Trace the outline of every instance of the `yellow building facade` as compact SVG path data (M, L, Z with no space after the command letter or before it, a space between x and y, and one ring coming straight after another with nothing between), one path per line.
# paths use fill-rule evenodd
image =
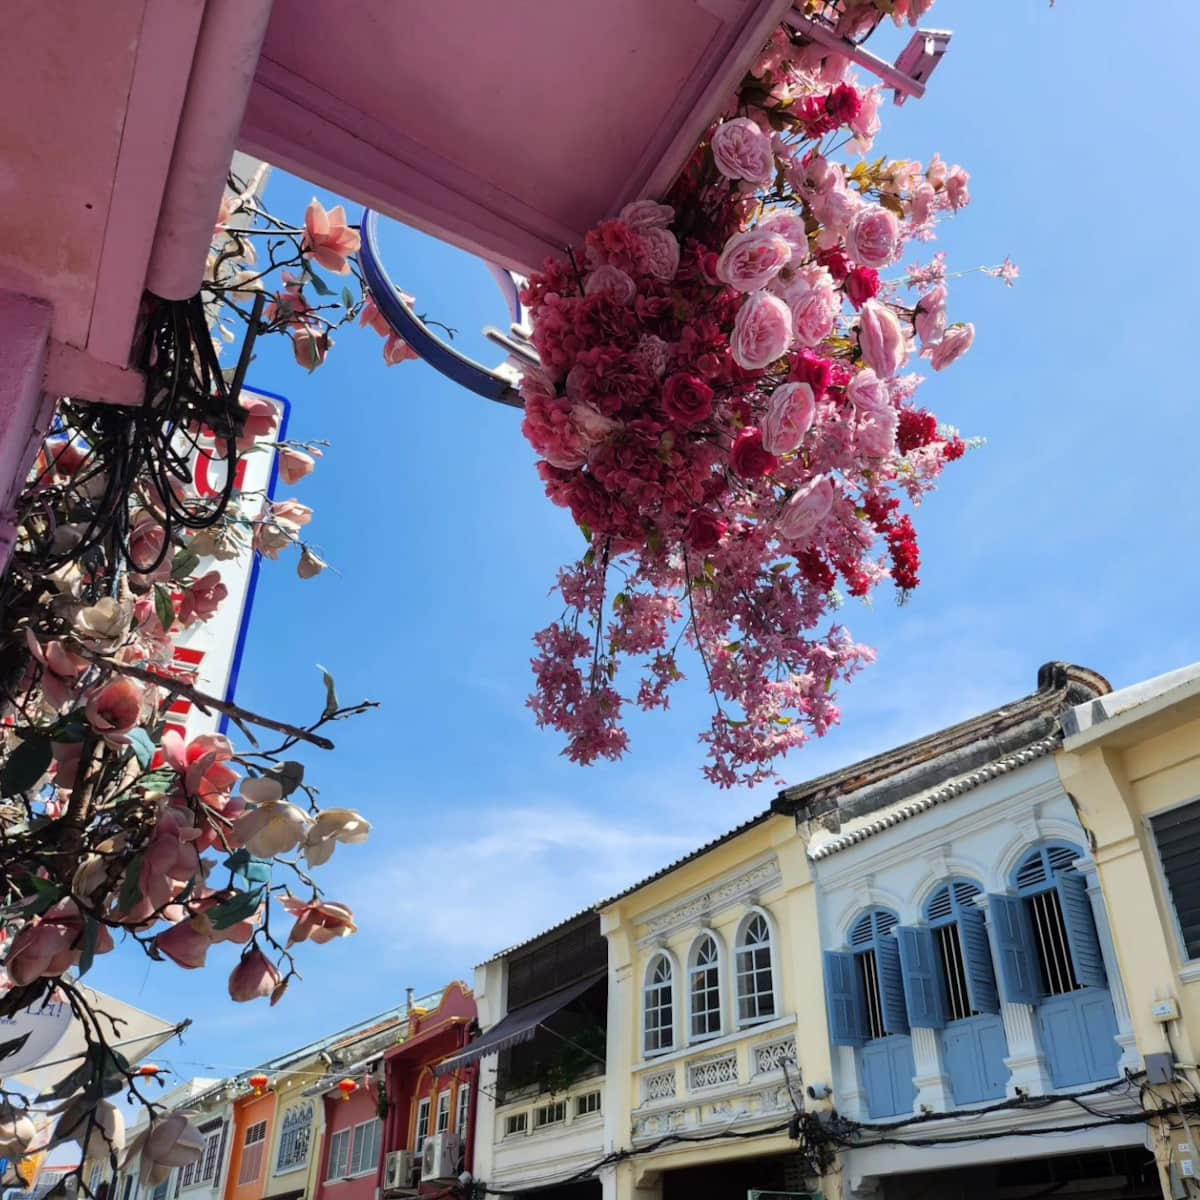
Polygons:
M1146 1106L1164 1109L1165 1116L1151 1128L1166 1196L1189 1196L1188 1176L1200 1175L1200 1147L1193 1142L1196 1117L1187 1122L1176 1105L1195 1098L1200 1079L1195 1065L1200 1047L1200 663L1077 707L1064 721L1064 741L1057 758L1060 777L1090 835L1115 947L1127 993L1132 1027L1147 1070Z
M636 1153L605 1178L605 1198L652 1200L689 1193L700 1176L709 1190L727 1173L732 1194L744 1195L747 1186L776 1191L801 1191L807 1186L789 1129L807 1083L828 1083L832 1073L824 1006L816 900L804 844L791 817L768 812L600 908L601 928L608 941L610 977L606 1117L611 1143L630 1146ZM835 1176L820 1183L826 1197L838 1193Z

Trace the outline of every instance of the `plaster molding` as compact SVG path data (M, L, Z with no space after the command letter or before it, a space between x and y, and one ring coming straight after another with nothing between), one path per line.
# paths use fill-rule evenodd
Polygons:
M772 855L721 879L672 903L635 918L633 923L645 927L646 932L638 941L639 948L646 948L666 939L675 932L693 926L700 928L708 926L716 915L738 904L746 904L748 896L753 896L755 904L763 894L782 883L782 874L777 856Z

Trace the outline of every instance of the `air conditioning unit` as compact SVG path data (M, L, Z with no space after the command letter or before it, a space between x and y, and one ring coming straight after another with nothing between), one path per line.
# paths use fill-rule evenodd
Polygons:
M403 1150L388 1153L386 1157L385 1172L385 1190L408 1188L412 1186L412 1181L414 1162L413 1151Z
M428 1137L423 1146L422 1153L421 1178L422 1182L455 1178L458 1174L462 1143L459 1134L452 1132L442 1132Z

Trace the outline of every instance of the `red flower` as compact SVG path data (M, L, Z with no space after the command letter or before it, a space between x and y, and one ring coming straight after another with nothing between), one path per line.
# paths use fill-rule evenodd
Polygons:
M728 527L728 521L707 509L696 509L691 514L683 532L684 540L690 548L700 553L706 553L716 547Z
M902 456L937 439L937 420L932 414L924 410L914 409L904 409L900 411L897 435L897 446Z
M811 388L815 399L818 403L824 399L833 380L833 363L809 350L804 349L795 357L789 377L789 382L799 382L808 384Z
M778 459L764 449L761 431L754 426L741 430L733 444L730 455L730 468L742 478L751 479L759 478L771 473L778 464Z
M845 280L844 287L847 296L855 307L859 308L866 300L874 298L878 294L880 286L880 278L879 273L875 268L857 267L850 271Z
M713 410L713 389L696 376L680 372L672 375L667 379L663 388L662 405L664 412L673 423L681 427L691 427L709 418Z

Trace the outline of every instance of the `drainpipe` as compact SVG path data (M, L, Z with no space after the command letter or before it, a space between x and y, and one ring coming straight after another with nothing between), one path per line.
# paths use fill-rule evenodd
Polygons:
M146 277L147 290L167 300L185 300L199 290L230 163L240 129L274 0L208 0L198 39Z

